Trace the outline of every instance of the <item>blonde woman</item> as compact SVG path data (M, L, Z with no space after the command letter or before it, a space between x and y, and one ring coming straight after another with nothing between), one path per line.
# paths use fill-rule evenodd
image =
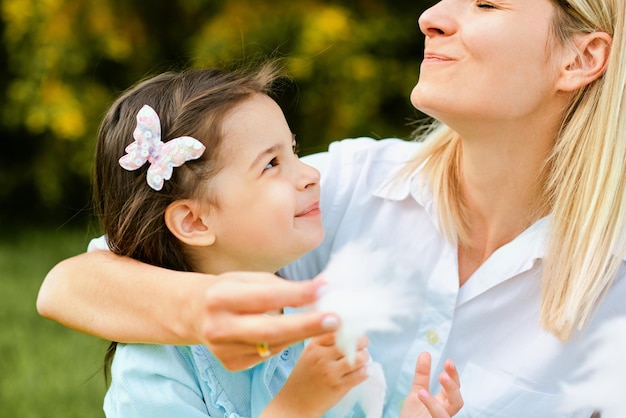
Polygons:
M280 272L290 280L305 280L317 276L333 252L349 241L366 239L397 250L399 263L424 297L400 334L370 336L370 353L384 365L389 391L384 417L398 417L402 401L411 388L414 362L421 351L430 351L434 371L442 370L443 359L453 358L459 370L465 404L457 416L532 417L592 416L593 408L568 415L563 410L562 385L583 356L594 354L582 351L589 333L610 319L626 315L625 241L626 237L626 114L623 110L626 69L621 61L626 53L626 6L622 0L441 0L421 16L418 23L427 40L419 81L411 94L412 104L438 121L420 142L355 140L332 144L328 153L307 158L322 171L322 208L326 237L322 246ZM176 297L168 294L167 286L154 295L167 303L149 310L137 300L137 279L155 289L155 276L175 276L181 273L159 271L102 253L65 260L46 277L38 306L44 315L94 334L159 342L246 342L234 332L216 332L224 316L212 311L217 302L197 296L183 303L181 295L201 294L220 279L194 277ZM240 317L241 330L258 316L238 316L230 310L229 322ZM436 378L420 384L434 393L439 388ZM156 330L151 322L167 323L168 330ZM266 338L281 325L268 323ZM78 308L67 302L79 300Z

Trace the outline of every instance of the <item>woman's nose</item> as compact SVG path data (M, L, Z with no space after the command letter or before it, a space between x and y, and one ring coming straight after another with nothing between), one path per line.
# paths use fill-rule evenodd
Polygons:
M422 14L418 19L418 25L422 33L427 37L431 38L440 35L449 35L454 32L456 26L454 16L452 12L452 6L450 0L441 0L425 11Z

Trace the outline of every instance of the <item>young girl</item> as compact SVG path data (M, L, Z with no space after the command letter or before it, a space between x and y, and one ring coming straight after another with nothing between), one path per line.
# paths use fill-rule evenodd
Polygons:
M324 234L319 206L319 172L297 159L294 138L278 105L267 94L278 73L270 63L253 73L230 73L213 69L162 74L139 84L117 99L104 118L99 132L95 168L95 195L106 235L106 246L115 253L164 268L218 275L230 271L275 271L322 243ZM111 370L112 381L104 402L107 416L264 417L321 417L354 386L367 379L365 341L360 342L354 363L349 362L335 345L332 333L313 338L307 346L295 345L256 367L238 372L229 372L206 347L126 344L112 344L106 362L114 358ZM415 395L428 384L417 386L407 409L416 411L416 416L431 416ZM459 397L457 377L452 367L447 368L445 389ZM270 357L269 346L258 343L256 356ZM422 365L416 376L417 385L431 369ZM430 409L441 411L442 398Z
M209 273L252 270L273 271L318 245L324 236L319 208L319 176L316 170L299 162L294 152L294 140L279 108L265 93L276 74L269 68L265 68L257 74L246 76L207 70L157 76L136 86L115 102L105 117L100 130L96 155L95 188L108 245L113 252L158 266L179 270ZM231 374L202 346L119 345L112 369L112 383L105 400L106 416L257 416L292 416L304 410L306 415L320 416L352 387L367 378L363 364L369 358L362 345L356 363L352 368L334 347L332 336L324 336L314 340L303 352L303 359L285 384L287 375L299 354L297 346L257 368ZM295 396L291 381L304 383ZM319 363L321 367L310 367L310 362Z

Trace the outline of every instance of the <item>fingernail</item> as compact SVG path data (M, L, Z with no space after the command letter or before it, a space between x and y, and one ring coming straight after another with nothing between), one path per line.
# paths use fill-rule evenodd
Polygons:
M324 283L325 284L320 285L317 290L317 295L318 299L325 295L329 290L329 285Z
M337 329L339 325L339 321L337 317L333 315L327 315L322 319L321 324L323 329L331 331Z
M424 389L420 389L418 392L419 397L423 400L428 399L429 395L428 391L427 391Z

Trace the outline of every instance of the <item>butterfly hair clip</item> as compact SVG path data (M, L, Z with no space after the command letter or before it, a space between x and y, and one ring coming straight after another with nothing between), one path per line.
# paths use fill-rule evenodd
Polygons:
M172 139L166 142L161 142L161 131L160 120L155 110L148 105L144 105L137 114L137 126L133 133L134 141L124 149L126 154L119 159L120 166L129 171L133 171L143 166L146 162L150 163L147 173L147 182L150 187L157 191L161 190L165 181L171 178L174 167L179 167L187 161L197 159L203 154L205 147L201 142L191 136L184 136Z

